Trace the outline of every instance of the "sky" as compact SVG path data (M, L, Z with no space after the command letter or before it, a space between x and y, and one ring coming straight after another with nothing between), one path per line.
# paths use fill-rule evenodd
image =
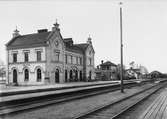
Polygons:
M9 0L5 1L0 1L0 60L6 64L6 48L5 44L11 40L13 31L15 30L16 26L19 31L21 35L27 34L36 33L38 29L48 28L50 31L57 18L60 28L63 38L73 37L74 43L82 43L86 42L89 35L91 36L93 45L95 52L95 67L101 63L101 60L108 61L108 60L116 64L120 64L120 11L119 0L61 0L40 0L30 1L26 0L22 1L11 1ZM123 12L122 18L123 18L123 61L124 65L128 66L130 62L134 61L137 64L145 66L149 72L156 70L165 73L167 72L167 67L166 65L167 57L166 53L167 49L167 2L164 0L122 0L123 4L122 6Z

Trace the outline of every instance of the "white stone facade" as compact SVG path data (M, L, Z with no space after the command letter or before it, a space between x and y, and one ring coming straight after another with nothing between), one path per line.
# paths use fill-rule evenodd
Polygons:
M64 40L60 34L60 30L57 25L56 23L51 32L46 32L38 33L33 36L27 35L29 36L23 35L14 35L15 37L6 45L7 47L7 83L9 84L28 85L37 85L48 84L61 83L73 81L84 81L93 80L95 75L94 74L94 55L95 53L89 37L88 41L90 42L84 44L84 46L86 46L84 50L80 50L80 46L82 45L83 47L83 44L76 45L72 43L69 46ZM48 34L47 39L48 40L43 40L45 44L41 44L41 40L39 39L39 45L35 40L27 41L28 38L42 38L45 34ZM38 50L40 53L40 60L37 60L37 54ZM25 57L26 52L28 55L28 61L25 61ZM21 42L24 40L28 43L22 44ZM35 43L31 45L28 45L29 42ZM18 55L16 59L14 55ZM17 32L18 34L18 30L16 30ZM40 37L36 36L40 35ZM17 59L17 61L14 60Z

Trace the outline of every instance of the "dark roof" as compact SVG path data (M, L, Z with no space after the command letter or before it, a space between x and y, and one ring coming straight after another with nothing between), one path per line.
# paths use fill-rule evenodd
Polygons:
M43 30L38 30L38 33L24 35L20 35L16 37L11 40L6 44L7 48L7 49L14 48L23 48L32 47L45 46L47 45L46 42L48 39L47 39L51 32L52 31L47 31L47 29L41 29ZM78 44L73 44L73 42L72 38L65 38L63 39L61 35L60 33L61 38L62 38L64 43L65 43L66 49L68 51L72 52L81 53L83 54L86 49L86 48L90 45L86 43Z
M99 65L104 66L108 66L106 65L111 66L117 66L117 65L109 61L107 61L102 64Z
M41 32L43 33L38 33L23 35L21 35L14 38L8 43L7 42L7 47L11 47L22 46L29 46L37 44L37 45L41 44L39 45L46 45L46 41L48 36L50 33L51 32Z
M84 51L86 50L89 45L90 44L84 43L80 44L73 44L76 46L80 48Z
M45 30L46 31L43 31L39 33L29 34L25 35L21 35L16 37L11 40L6 44L7 48L21 48L37 46L44 46L48 45L46 43L47 39L51 32L50 30L49 32ZM63 40L65 44L66 48L66 50L72 52L81 53L83 54L86 49L86 48L90 45L86 43L78 44L73 44L73 42L72 38L64 38Z
M90 44L85 43L79 44L73 44L73 42L72 38L64 38L63 40L66 46L66 50L69 51L80 53L84 53L84 52L89 45Z
M66 42L72 41L73 42L72 38L65 38L63 39L65 43Z
M150 72L150 74L163 74L161 72L157 71L154 71Z

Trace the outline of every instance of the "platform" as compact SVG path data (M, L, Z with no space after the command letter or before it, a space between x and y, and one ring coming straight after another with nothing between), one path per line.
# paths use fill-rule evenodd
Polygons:
M167 89L166 89L155 99L157 100L154 100L152 104L147 108L139 118L140 119L167 119Z
M26 91L37 90L41 90L54 89L58 89L56 90L63 89L72 88L79 87L90 86L97 85L101 85L105 84L112 83L114 84L120 82L118 81L97 81L95 82L76 82L56 84L44 85L40 85L24 86L4 86L0 87L0 94L5 93L17 92L22 91Z

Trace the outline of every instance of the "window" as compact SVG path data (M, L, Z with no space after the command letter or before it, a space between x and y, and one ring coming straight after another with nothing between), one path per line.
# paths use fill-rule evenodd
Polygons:
M37 82L40 82L42 78L41 69L37 69Z
M41 61L41 51L37 51L37 61Z
M80 56L80 65L82 65L82 58Z
M65 61L66 65L68 60L67 59L67 55L65 55Z
M28 52L25 52L24 55L25 62L28 62Z
M71 65L73 62L73 56L71 56Z
M59 52L55 52L55 60L58 61L59 61L59 55L60 53Z
M25 69L24 73L25 81L28 81L29 79L29 73L28 69Z
M91 59L90 57L89 59L89 65L91 65L92 64Z
M78 64L78 57L76 57L76 64Z
M17 53L14 53L13 56L13 62L17 62Z

